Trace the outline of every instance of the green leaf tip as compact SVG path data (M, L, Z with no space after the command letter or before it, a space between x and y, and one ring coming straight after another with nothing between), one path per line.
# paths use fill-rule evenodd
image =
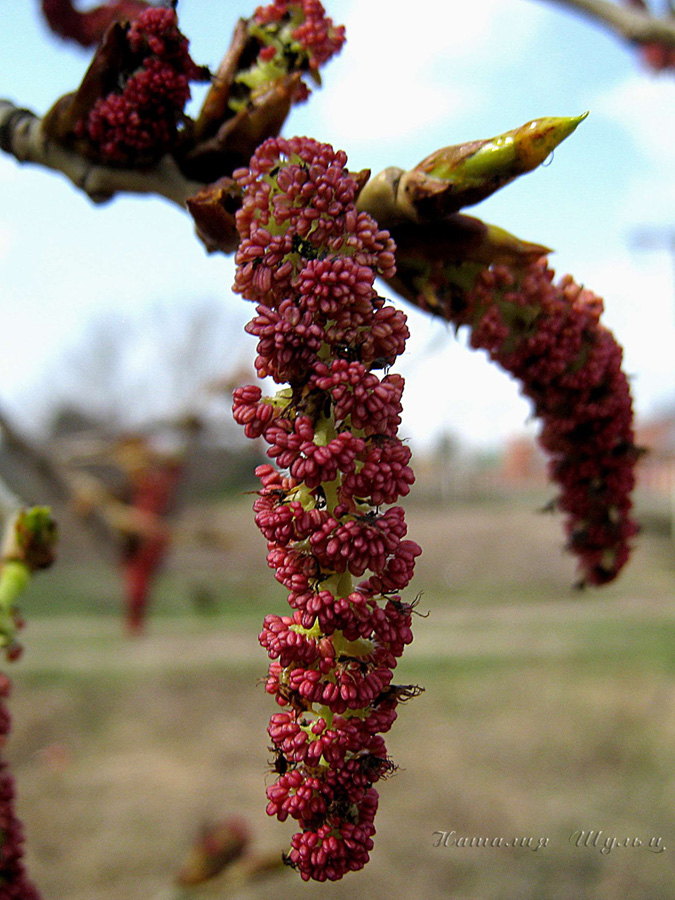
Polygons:
M531 171L543 162L558 145L573 132L589 113L585 112L577 117L547 117L533 120L493 138L448 147L431 154L415 168L430 177L451 182L463 188L485 186L491 180L498 188L521 174Z
M443 148L429 155L409 172L392 166L369 180L358 196L358 208L372 214L382 227L390 228L405 221L421 223L443 221L463 208L480 202L518 177L535 169L547 159L555 148L589 115L585 113L571 117L550 117L537 119L492 138L468 142Z

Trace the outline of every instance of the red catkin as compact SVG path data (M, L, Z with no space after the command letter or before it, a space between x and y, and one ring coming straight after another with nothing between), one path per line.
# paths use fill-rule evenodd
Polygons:
M24 840L23 827L16 815L14 807L15 791L14 779L5 761L0 758L0 900L40 900L40 895L36 887L28 880L23 861L23 846ZM11 721L6 702L10 692L10 682L6 675L0 673L0 748L4 747L10 728Z
M262 485L255 506L256 523L268 541L268 563L289 591L290 616L267 615L259 639L271 658L266 688L284 711L273 715L268 730L274 748L277 780L267 788L268 814L299 823L287 860L305 880L335 880L366 865L371 850L378 796L372 785L392 770L381 735L392 726L399 701L415 694L415 688L392 685L393 669L411 637L412 606L397 595L409 583L420 548L406 537L403 509L389 505L407 493L413 481L409 451L397 436L404 379L394 374L379 377L377 370L390 366L403 350L408 333L404 314L386 305L373 288L375 276L394 273L394 242L367 214L355 212L356 182L346 169L346 154L307 138L267 140L254 155L248 168L235 172L245 198L236 220L240 235L235 290L258 306L247 331L258 338L256 370L284 387L273 397L263 397L259 387L245 386L234 392L234 415L250 438L263 437L273 461L256 469ZM267 21L294 5L278 2L258 15ZM320 34L302 33L313 38L316 58L322 55ZM305 2L306 26L318 4Z
M486 350L491 358L519 380L523 394L533 402L535 413L543 421L540 442L550 456L549 473L562 489L556 504L564 511L570 550L578 557L582 582L597 585L613 580L628 560L632 539L638 529L631 515L635 465L639 455L634 443L632 402L628 381L621 367L622 351L611 332L600 323L603 301L565 275L556 285L544 259L520 271L502 265L480 272L467 296L467 304L456 320L471 327L471 346Z
M187 41L178 28L176 11L165 8L149 8L140 13L125 33L128 52L125 71L118 73L119 87L98 99L86 118L77 123L75 131L78 136L87 138L100 157L108 163L118 165L148 164L156 161L174 145L177 139L185 105L190 97L190 81L205 79L205 73L190 58Z

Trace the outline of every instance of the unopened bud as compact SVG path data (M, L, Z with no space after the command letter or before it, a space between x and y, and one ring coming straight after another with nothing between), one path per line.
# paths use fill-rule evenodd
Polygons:
M519 176L531 171L544 162L555 148L574 131L588 113L575 117L551 117L535 120L493 138L469 142L444 148L431 154L410 171L389 168L373 178L366 186L359 197L359 208L371 213L384 228L407 220L417 222L437 222L465 207L478 203Z
M396 167L389 167L370 179L361 190L358 197L357 208L361 211L366 211L373 216L381 227L391 228L391 226L411 219L410 211L399 207L397 196L400 179L406 173L403 169Z
M226 176L207 186L187 200L186 205L195 222L197 233L209 252L221 251L225 253L231 253L237 248L238 238L235 221L235 212L241 202L240 193L234 180Z
M6 532L2 555L4 561L18 561L25 564L30 571L46 568L53 563L55 556L55 548L57 537L57 527L49 507L35 507L20 510Z
M395 276L387 281L391 287L404 298L426 310L447 318L452 317L464 293L470 289L477 274L489 265L506 264L517 267L525 266L548 254L550 248L522 240L502 229L483 222L479 219L461 214L454 214L442 222L418 224L408 223L392 228L391 232L397 246L397 268Z
M16 661L21 656L22 648L16 637L19 629L16 599L27 586L30 581L31 573L27 565L23 562L15 560L4 561L0 570L0 647L4 650L8 662Z
M191 886L201 884L216 876L242 856L248 844L250 836L247 826L239 819L233 818L204 828L200 837L190 850L176 878L177 883L182 886Z

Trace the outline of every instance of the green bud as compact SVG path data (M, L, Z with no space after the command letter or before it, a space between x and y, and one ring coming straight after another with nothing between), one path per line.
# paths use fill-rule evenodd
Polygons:
M433 153L408 172L393 168L386 169L369 182L359 196L358 207L371 213L384 228L403 221L438 222L464 207L478 203L519 176L531 171L545 161L550 154L587 117L585 113L576 117L553 117L538 119L493 138L465 143L444 148Z
M497 226L485 223L486 231L480 246L476 251L476 261L483 261L490 264L504 263L517 266L529 264L544 256L549 254L553 251L546 246L522 240L509 232Z
M390 286L404 298L426 310L447 319L455 318L458 306L480 271L493 264L508 264L516 268L526 266L550 252L547 247L522 240L502 229L462 214L455 214L438 223L405 223L392 228L391 232L397 246L397 268L395 276L389 280Z
M2 570L0 576L0 607L4 613L13 608L15 600L26 588L30 582L31 574L29 569L26 564L18 561L8 561L2 565Z
M445 148L432 154L415 167L431 177L451 182L461 186L479 186L491 179L498 179L503 184L517 176L531 171L542 163L559 144L575 130L579 123L587 117L588 112L576 117L549 117L535 120L493 138Z
M21 646L17 640L17 633L21 625L21 621L16 606L16 600L29 584L31 577L31 572L26 563L16 560L11 560L3 563L0 572L0 648L4 649L9 659L17 659L21 652Z
M405 174L404 170L397 167L389 167L368 180L361 190L357 200L357 210L368 212L378 223L382 227L389 228L393 225L411 219L410 212L399 208L397 196L398 188L401 177Z
M35 570L48 567L54 561L57 536L57 526L49 507L34 507L29 509L20 511L16 519L15 532L16 557L26 564L31 570Z

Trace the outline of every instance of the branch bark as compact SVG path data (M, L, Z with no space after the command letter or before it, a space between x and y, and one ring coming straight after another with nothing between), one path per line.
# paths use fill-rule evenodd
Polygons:
M29 110L17 107L10 100L0 99L0 149L13 156L20 162L32 163L61 172L79 189L83 191L95 203L107 203L117 192L155 194L164 197L181 208L185 208L187 199L203 188L204 184L186 178L180 171L173 158L167 155L154 167L142 170L121 169L99 165L56 143L43 132L41 119Z
M547 0L549 2L580 13L607 27L616 34L633 43L640 44L657 43L665 47L675 48L675 20L671 17L658 18L645 12L620 6L608 0Z

